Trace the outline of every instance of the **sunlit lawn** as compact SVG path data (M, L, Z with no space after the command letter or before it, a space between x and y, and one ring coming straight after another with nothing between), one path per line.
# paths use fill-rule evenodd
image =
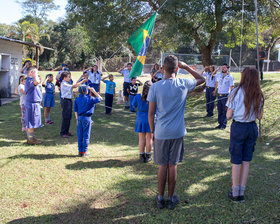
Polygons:
M174 211L155 209L154 198L157 192L157 166L153 163L143 164L138 161L138 136L134 131L135 115L123 110L123 106L114 104L113 115L109 117L105 116L104 102L98 105L92 118L94 124L92 128L91 141L89 148L91 156L87 158L77 158L77 143L75 119L73 118L70 131L75 135L71 138L63 139L59 136L61 117L61 111L57 94L56 99L56 105L51 114L54 125L44 127L36 131L36 136L44 142L42 146L27 146L25 138L25 134L21 132L19 101L0 107L0 128L0 223L280 223L280 217L280 153L279 113L280 109L280 74L266 75L266 81L262 84L266 99L264 118L262 122L262 138L257 142L256 149L252 163L246 192L247 202L240 204L234 204L227 199L227 192L231 186L229 154L228 150L229 140L229 127L224 131L212 129L217 125L217 111L214 118L204 118L205 114L204 95L200 93L191 94L188 98L185 120L188 133L185 137L185 155L183 163L178 166L178 180L176 190L182 201ZM123 78L116 76L117 92L122 89ZM75 82L81 73L73 72L72 75ZM239 74L234 74L236 80L239 81ZM47 72L40 72L43 78ZM144 81L149 78L140 78ZM101 91L104 93L104 84Z

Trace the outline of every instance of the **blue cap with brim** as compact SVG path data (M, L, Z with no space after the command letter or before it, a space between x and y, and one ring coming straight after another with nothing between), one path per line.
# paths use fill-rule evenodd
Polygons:
M66 64L62 64L62 67L68 66Z
M86 94L88 89L86 85L81 85L78 90L80 94Z

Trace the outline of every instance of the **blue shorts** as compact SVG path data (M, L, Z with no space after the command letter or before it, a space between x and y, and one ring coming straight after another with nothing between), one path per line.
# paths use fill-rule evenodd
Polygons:
M55 105L55 96L54 94L50 94L46 93L44 96L44 107L54 107Z
M124 82L123 85L123 95L125 96L129 96L128 92L127 91L128 87L129 88L130 83L128 82Z
M229 149L231 156L231 163L234 164L238 164L236 165L242 164L242 160L248 162L252 160L254 149L255 151L255 146L258 135L258 128L256 123L254 122L247 123L233 122L231 126L230 141L230 145Z
M40 103L25 103L25 121L27 128L40 128L41 126L41 112Z

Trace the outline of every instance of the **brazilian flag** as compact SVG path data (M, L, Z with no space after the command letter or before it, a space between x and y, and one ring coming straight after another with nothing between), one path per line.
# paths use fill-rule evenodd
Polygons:
M130 78L133 77L140 76L142 72L143 66L144 66L147 52L151 38L157 14L157 12L156 12L127 40L131 44L135 51L137 55L138 55L135 63L130 73Z

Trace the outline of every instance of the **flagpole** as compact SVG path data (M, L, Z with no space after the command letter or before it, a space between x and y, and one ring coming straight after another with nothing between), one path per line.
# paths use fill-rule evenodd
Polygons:
M168 0L166 0L156 11L158 12L166 3Z
M257 47L256 45L257 49L257 64L258 76L259 81L260 79L260 71L259 56L259 39L258 24L258 5L257 0L254 0L255 8L255 17L256 27L256 31ZM261 125L261 120L259 120L259 134L260 138L262 138Z

